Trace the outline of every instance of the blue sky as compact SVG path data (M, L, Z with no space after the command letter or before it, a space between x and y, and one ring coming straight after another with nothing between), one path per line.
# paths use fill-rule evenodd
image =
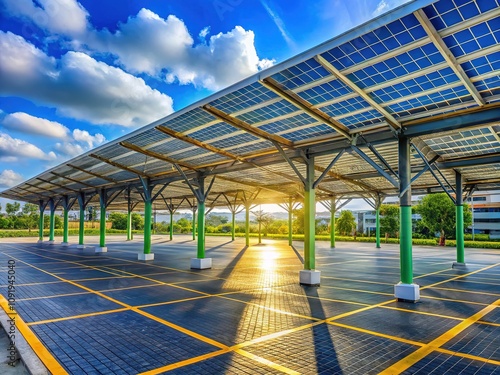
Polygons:
M10 187L68 159L147 124L263 69L280 62L358 25L405 2L405 0L337 0L299 1L273 0L213 0L207 1L149 0L120 1L116 0L0 0L0 190Z

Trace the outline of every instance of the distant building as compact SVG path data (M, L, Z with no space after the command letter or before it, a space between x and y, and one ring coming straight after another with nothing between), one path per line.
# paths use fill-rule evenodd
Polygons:
M472 197L467 200L467 202L473 210L473 225L468 228L468 232L479 234L489 234L491 239L500 239L500 192L490 192L487 191L481 192L474 193Z

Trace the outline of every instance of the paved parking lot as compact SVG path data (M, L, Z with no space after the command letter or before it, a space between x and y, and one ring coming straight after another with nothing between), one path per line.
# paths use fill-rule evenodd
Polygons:
M207 256L213 258L213 269L197 271L189 270L189 259L195 255L196 244L187 236L176 236L172 243L163 236L153 236L154 262L137 262L137 253L142 251L141 237L126 243L122 237L109 236L107 253L95 254L90 246L85 249L35 243L30 239L3 239L0 245L0 292L6 298L8 261L15 261L16 283L15 305L21 319L19 328L54 374L161 374L275 374L375 374L380 372L414 374L500 374L500 252L493 250L466 249L467 270L451 269L455 254L454 248L414 247L414 281L421 285L421 302L414 304L394 301L393 285L399 281L399 245L382 244L382 249L375 249L374 244L338 243L336 249L330 249L327 242L317 242L317 268L322 271L321 287L303 287L298 284L298 273L301 268L302 243L296 241L294 250L284 241L266 240L264 244L245 247L243 238L233 242L223 237L206 237ZM97 239L89 237L87 243L97 243Z

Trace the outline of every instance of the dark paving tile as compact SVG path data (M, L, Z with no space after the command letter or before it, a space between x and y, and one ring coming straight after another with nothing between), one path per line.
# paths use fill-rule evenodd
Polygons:
M153 286L147 286L139 288L111 291L105 291L104 294L112 298L132 306L144 305L157 303L174 301L203 296L203 294L193 292L165 285L155 285Z
M31 322L66 317L121 308L122 306L97 295L89 293L80 295L48 298L32 300L17 301L16 304L17 311L25 322Z
M310 323L312 320L293 316L236 301L213 297L173 304L145 308L142 310L194 331L205 336L228 345L244 342L262 336Z
M317 326L291 333L275 339L245 347L247 351L304 374L376 374L390 365L405 357L418 348L411 345L326 324L322 324Z
M443 345L444 348L493 360L500 361L500 327L481 324L473 324Z
M81 267L83 268L77 269L71 269L54 272L54 274L58 276L67 280L77 280L97 278L102 278L107 277L105 278L120 276L122 275L117 273L112 271L113 270L107 271L103 271L85 268Z
M426 289L420 291L421 297L424 296L442 298L456 300L467 301L485 304L488 305L492 303L498 299L498 296L483 294L475 293L471 291L466 291L439 289L433 287Z
M482 321L492 323L500 323L500 308L497 308L495 309L484 316L481 320Z
M175 283L202 280L208 281L212 279L210 279L204 274L200 274L188 272L177 272L173 271L172 272L150 275L148 275L148 279L149 278L163 282L168 283Z
M79 287L73 285L66 282L62 282L58 282L46 284L38 284L23 286L16 286L15 291L16 299L20 299L59 295L64 294L76 293L87 292ZM7 289L6 285L5 287L0 287L0 293L6 295Z
M482 361L468 359L466 358L453 356L446 354L433 352L402 373L404 375L423 375L434 374L453 375L457 374L466 375L500 375L500 367L496 365L486 363Z
M162 373L163 374L181 375L188 374L215 374L238 375L249 374L247 375L258 374L283 374L283 371L274 370L268 366L264 365L235 353L227 353L211 358L186 366L177 369Z
M110 277L102 279L94 280L81 280L77 281L78 284L89 288L96 291L119 289L128 288L137 286L154 285L160 285L154 281L141 278L137 277Z
M465 319L483 309L484 305L473 304L456 301L448 301L432 299L424 297L417 303L394 302L385 306L392 307L435 314Z
M406 339L427 343L431 341L459 323L458 321L450 319L407 312L378 308L375 308L336 320L336 322L377 332Z
M87 373L106 374L134 374L146 371L217 350L216 347L177 331L160 323L130 311L124 312L33 326L33 330L54 355L59 358L63 366L73 374Z

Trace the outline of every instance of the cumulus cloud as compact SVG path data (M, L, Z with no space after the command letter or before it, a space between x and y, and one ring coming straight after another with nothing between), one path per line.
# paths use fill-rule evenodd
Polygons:
M88 26L87 19L89 14L77 1L71 0L2 0L5 11L10 15L29 20L42 29L52 33L73 36L79 36L86 32Z
M12 170L7 169L0 172L0 187L3 188L8 188L17 185L23 181L24 180L23 176Z
M19 139L13 138L9 135L4 133L0 133L0 159L9 161L18 160L19 157L36 159L38 160L51 161L56 159L56 154L53 152L46 153L36 146L28 142Z
M21 112L18 112L9 114L3 119L2 124L4 128L19 132L50 137L53 138L63 139L67 137L69 129L60 123L37 117Z
M73 132L73 137L76 141L84 143L86 143L89 148L90 148L94 147L94 143L96 145L102 144L105 140L105 137L101 134L98 133L94 135L91 135L88 131L84 130L76 129Z
M141 9L137 15L128 18L127 22L119 24L117 30L113 33L105 29L98 31L94 30L88 34L84 44L92 50L105 53L110 53L117 57L116 62L130 72L135 73L144 73L154 76L163 77L169 84L176 80L181 84L192 84L214 90L227 86L273 64L271 60L259 59L254 44L254 33L238 26L226 33L220 33L211 37L208 41L195 45L192 37L183 21L170 14L165 20L148 9ZM205 38L209 32L209 28L204 28L198 36Z
M58 114L88 121L98 124L116 124L129 127L142 126L173 112L172 99L147 85L143 80L114 67L108 65L80 52L68 52L58 60L48 56L23 38L10 32L0 32L0 90L0 94L22 96L41 104L56 107Z

